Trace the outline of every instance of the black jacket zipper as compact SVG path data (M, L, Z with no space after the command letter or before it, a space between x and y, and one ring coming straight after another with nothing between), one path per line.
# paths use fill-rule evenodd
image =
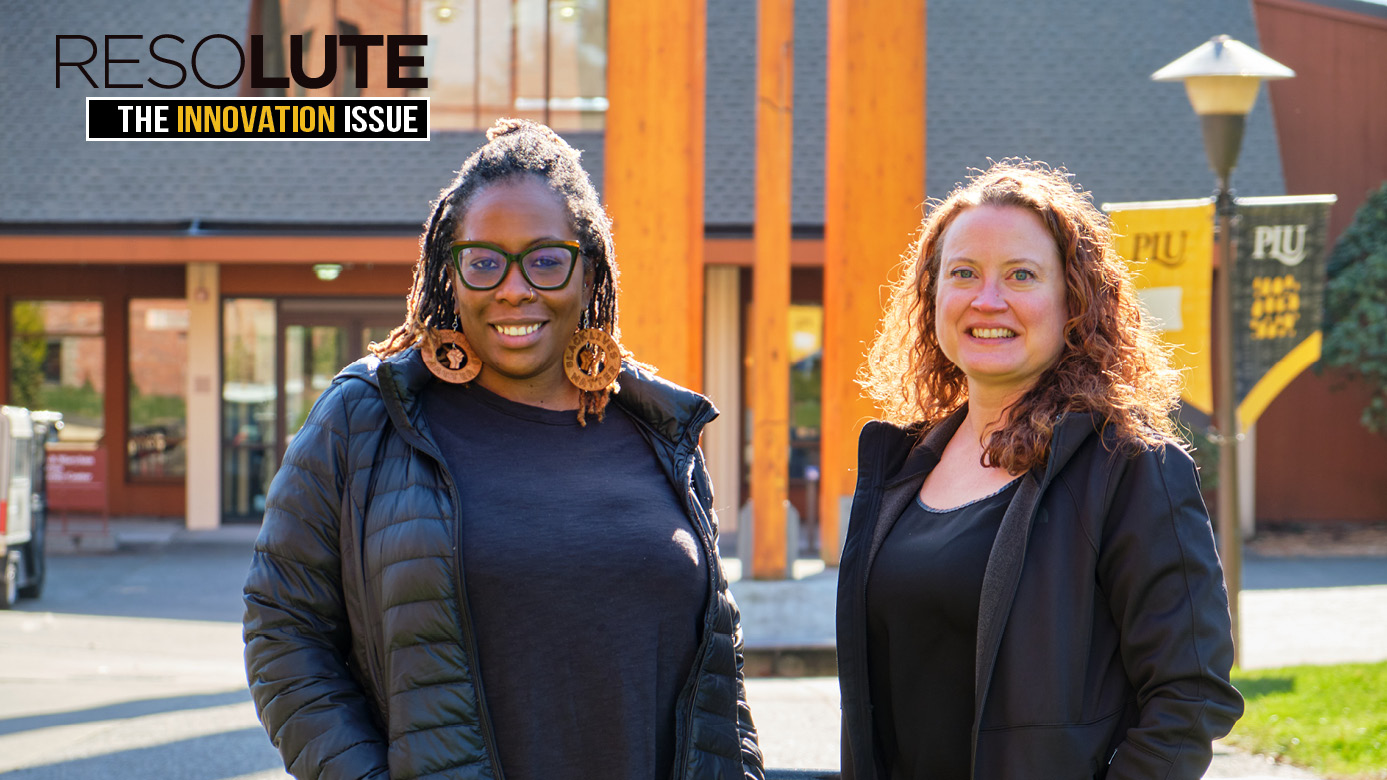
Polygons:
M694 666L691 670L689 696L686 709L683 713L682 723L677 726L676 745L680 752L671 774L672 780L677 780L686 774L692 744L688 737L688 730L693 719L707 649L711 640L712 627L718 607L719 586L722 574L710 536L711 518L705 515L695 493L692 469L694 460L692 449L689 455L676 462L673 469L682 483L685 509L697 531L709 569L709 603L704 615L703 628ZM701 430L711 418L711 411L705 408L685 430ZM682 442L674 442L677 451ZM640 420L640 427L645 428L645 422ZM647 435L654 436L654 431L647 431ZM640 419L632 414L633 421Z
M479 652L466 592L462 558L460 498L446 466L439 455L434 455L444 477L454 509L453 555L455 584L461 617L461 626L471 667L473 685L477 693L479 720L489 759L497 780L505 780L499 759L499 754L490 718L479 661Z
M461 549L461 502L450 472L440 451L414 427L393 395L385 393L385 381L393 381L392 372L385 368L389 364L382 364L381 398L386 399L387 412L406 443L434 460L452 503L454 524L453 539L454 580L461 618L460 625L471 668L471 681L476 691L480 728L487 751L489 763L497 780L505 780L499 759L499 753L489 714L479 661L479 653L466 592ZM405 425L399 425L401 417Z

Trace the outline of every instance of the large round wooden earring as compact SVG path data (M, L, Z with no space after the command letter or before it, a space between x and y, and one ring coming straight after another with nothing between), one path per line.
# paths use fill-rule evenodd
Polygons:
M482 364L462 332L446 329L428 329L420 344L420 350L427 368L438 378L449 383L460 384L472 381L480 372Z
M617 379L621 369L620 349L613 336L598 328L584 328L576 331L565 350L563 361L564 370L571 383L583 391L594 392L606 389Z

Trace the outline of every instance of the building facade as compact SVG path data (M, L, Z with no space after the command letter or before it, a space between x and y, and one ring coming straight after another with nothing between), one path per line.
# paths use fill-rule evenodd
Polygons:
M103 450L109 510L116 516L184 517L191 528L259 519L270 478L308 409L337 370L400 322L428 206L499 115L522 115L551 123L578 148L603 197L639 173L627 143L607 143L637 115L695 107L702 180L678 185L700 197L699 251L662 256L698 279L695 380L725 412L706 440L727 531L747 498L752 423L758 403L747 384L755 219L756 4L711 0L691 19L634 16L625 0L223 0L194 4L149 0L92 3L58 0L6 7L11 40L0 54L0 265L0 395L6 402L58 408L66 414L68 445ZM1300 110L1343 76L1328 54L1289 34L1299 14L1382 55L1380 6L1353 0L1205 3L1194 0L1120 7L1091 0L1056 0L1026 5L984 1L929 4L925 18L926 78L917 106L926 126L923 169L838 171L844 177L915 176L929 197L939 197L986 160L1020 155L1068 167L1099 202L1201 197L1213 191L1196 122L1180 88L1148 81L1151 72L1215 34L1227 33L1294 67L1301 75L1263 96L1250 118L1234 186L1243 194L1272 195L1358 186L1387 178L1383 117L1369 108L1333 128ZM167 33L183 40L174 57L192 66L211 84L228 83L252 37L261 36L267 72L287 73L297 57L317 73L325 35L428 34L424 71L434 128L428 143L255 142L101 143L83 140L84 97L408 94L385 89L382 57L359 62L338 50L339 79L318 91L293 86L252 88L247 79L213 90L191 78L173 90L111 86L172 77L151 53L150 40ZM835 336L833 311L825 311L826 166L830 1L795 4L791 188L789 497L807 524L818 512L822 351ZM1344 488L1350 504L1326 502L1309 479L1288 479L1289 448L1347 440L1382 454L1381 441L1363 442L1343 404L1325 404L1299 380L1257 426L1258 517L1311 520L1387 518L1387 496ZM678 34L697 24L691 46L703 77L642 90L615 52L638 38ZM1363 154L1327 179L1307 162L1352 133L1367 133ZM54 61L85 56L79 34L99 48L88 79ZM626 300L642 291L644 249L624 263ZM615 243L637 245L640 214L618 213ZM1336 231L1362 200L1360 192L1337 191ZM1312 429L1303 420L1307 391L1326 419ZM1360 473L1369 484L1387 477L1386 455ZM873 291L886 280L864 277L851 282ZM912 236L893 227L900 252ZM1314 116L1355 101L1334 99ZM357 91L356 73L378 88Z

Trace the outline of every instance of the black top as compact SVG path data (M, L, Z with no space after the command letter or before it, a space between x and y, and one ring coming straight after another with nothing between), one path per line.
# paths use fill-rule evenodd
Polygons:
M587 427L579 427L575 411L553 411L511 402L480 387L433 382L424 392L424 413L460 491L462 515L462 557L468 597L479 646L480 675L496 738L498 756L507 780L591 777L645 779L671 774L675 747L675 702L693 667L708 590L707 564L695 532L670 482L631 418L615 404L608 405L603 423L589 415Z
M1020 480L1014 480L994 494L943 512L927 507L916 497L889 531L872 566L867 587L869 679L879 753L892 780L968 780L970 771L978 613L984 572L1000 523Z

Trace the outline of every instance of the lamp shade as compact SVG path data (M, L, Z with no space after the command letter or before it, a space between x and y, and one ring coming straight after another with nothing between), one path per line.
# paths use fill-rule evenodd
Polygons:
M1194 76L1187 78L1184 83L1188 97L1196 115L1226 114L1247 115L1253 107L1260 87L1260 79L1241 76Z
M1200 115L1223 114L1246 115L1253 107L1261 80L1292 78L1295 71L1226 35L1219 35L1155 72L1151 78L1156 81L1183 81L1195 112Z

